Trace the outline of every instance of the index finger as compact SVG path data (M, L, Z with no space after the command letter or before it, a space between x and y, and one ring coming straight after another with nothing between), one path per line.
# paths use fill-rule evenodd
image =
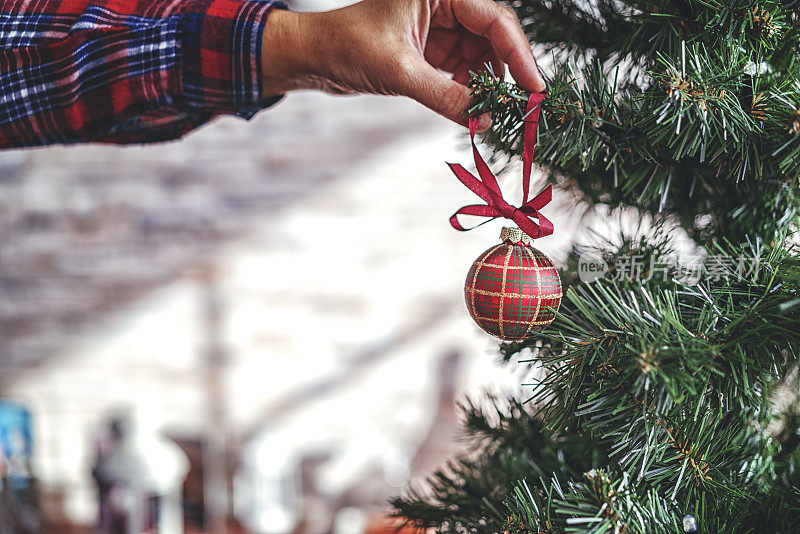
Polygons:
M509 65L510 72L518 84L525 89L536 92L541 92L545 90L545 83L538 69L530 46L518 20L513 10L499 5L492 0L451 0L451 8L454 16L466 29L475 34L483 36L489 40L500 59Z

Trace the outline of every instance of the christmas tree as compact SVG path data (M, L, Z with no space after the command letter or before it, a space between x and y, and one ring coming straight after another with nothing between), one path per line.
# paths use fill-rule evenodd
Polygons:
M568 533L793 533L800 532L800 413L798 375L800 348L800 266L796 235L800 203L800 2L736 0L518 0L511 2L529 38L552 59L539 129L536 162L555 186L572 190L589 210L605 206L636 214L651 230L621 234L617 240L575 244L562 276L566 293L558 318L546 331L522 342L501 345L501 354L509 365L529 365L531 378L523 399L496 399L489 410L484 403L464 403L465 425L473 447L431 477L428 489L393 500L396 515L411 524L447 532ZM495 122L484 138L499 160L520 156L527 93L488 74L473 74L474 115L491 111ZM587 255L609 265L611 270L592 282L577 276ZM692 266L688 256L701 258L702 270Z

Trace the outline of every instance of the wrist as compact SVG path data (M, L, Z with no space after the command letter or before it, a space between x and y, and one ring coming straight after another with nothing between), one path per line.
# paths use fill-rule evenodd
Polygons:
M313 13L299 13L276 8L270 15L262 35L262 93L264 97L279 95L292 90L310 88L309 80L313 78L314 70L312 63L315 54L309 52L309 32L305 29L309 23L309 18L313 17Z

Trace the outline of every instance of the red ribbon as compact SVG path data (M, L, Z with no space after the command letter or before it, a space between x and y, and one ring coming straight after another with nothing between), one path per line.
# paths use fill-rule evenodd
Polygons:
M504 200L497 180L480 154L475 143L475 137L478 126L478 117L469 119L469 126L474 158L480 180L459 164L448 164L451 169L461 182L487 203L470 205L461 208L451 216L450 223L456 230L466 231L476 227L464 228L458 220L458 215L470 215L490 218L477 226L501 217L512 220L526 234L532 238L544 237L553 233L554 229L553 223L538 211L552 200L552 188L550 184L532 199L528 201L528 193L541 104L545 97L545 93L533 93L529 98L525 119L525 126L523 144L523 198L521 206L515 207ZM539 220L537 224L533 219Z

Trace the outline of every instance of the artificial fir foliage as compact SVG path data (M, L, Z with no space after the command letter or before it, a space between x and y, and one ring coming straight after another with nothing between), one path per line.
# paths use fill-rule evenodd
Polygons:
M431 478L429 490L394 500L397 517L445 532L596 533L800 533L800 415L798 365L800 354L800 254L797 248L800 166L800 2L734 0L638 1L517 0L511 3L532 43L541 44L554 59L540 121L536 159L555 186L573 190L588 208L607 206L631 211L654 223L658 231L593 245L612 270L594 282L581 282L575 273L587 244L577 244L563 271L564 301L554 324L537 337L500 347L508 364L532 366L527 398L494 403L492 411L466 405L466 426L474 447ZM484 138L498 156L519 157L528 94L486 73L473 75L474 102L470 115L491 111L495 122ZM671 238L683 231L706 263L698 279L681 276L690 269ZM657 273L655 260L673 254L679 261ZM636 256L642 264L639 272L625 272L623 259Z

